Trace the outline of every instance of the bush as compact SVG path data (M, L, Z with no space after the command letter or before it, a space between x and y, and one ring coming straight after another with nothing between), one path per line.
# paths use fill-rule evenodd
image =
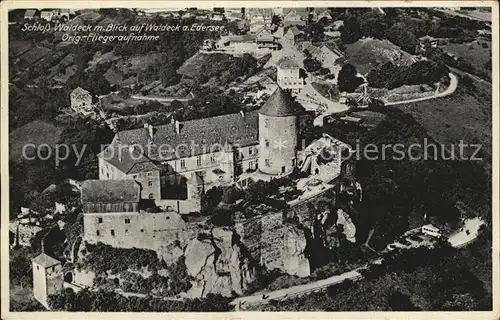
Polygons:
M304 68L309 72L315 72L321 69L321 62L315 59L311 58L307 58L303 60Z
M407 67L398 67L389 62L371 71L367 77L368 82L371 87L393 89L405 85L433 84L441 80L441 78L447 74L447 69L445 65L441 63L437 63L431 60L427 60L423 61L419 61Z
M230 188L226 188L223 190L222 201L225 203L232 204L236 202L240 197L241 199L241 194L239 190L234 187L228 187Z
M216 208L218 209L215 209L211 218L211 222L216 226L234 226L234 223L233 212L229 210Z
M363 79L357 76L357 72L354 66L350 64L347 64L343 66L338 75L338 88L340 92L348 92L352 93L363 83Z

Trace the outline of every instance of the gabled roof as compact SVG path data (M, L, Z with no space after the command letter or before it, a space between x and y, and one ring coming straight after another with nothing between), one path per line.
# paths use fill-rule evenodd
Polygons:
M50 16L54 15L54 12L52 11L41 11L40 15L43 16Z
M55 259L44 253L41 253L41 254L32 259L32 262L37 264L45 268L47 268L61 263L59 260Z
M188 183L195 185L201 185L203 184L203 180L199 175L197 172L193 172L188 180Z
M425 40L432 41L437 40L437 39L431 36L427 35L423 36L419 38L420 41Z
M257 36L262 33L267 31L268 35L272 36L272 32L271 31L269 27L268 29L268 27L264 25L265 26L263 26L256 31L255 34Z
M254 16L259 15L268 16L272 16L273 13L271 8L247 8L248 15L251 17Z
M279 87L278 87L271 96L264 104L258 113L265 115L278 117L294 115L298 113L297 105L289 93L285 92Z
M287 57L282 57L278 62L278 66L282 69L295 69L300 67L291 59Z
M82 203L122 203L126 202L131 203L137 203L140 199L140 186L133 180L87 180L82 183L81 197Z
M304 16L308 15L308 13L307 8L303 7L296 7L292 8L283 8L283 13L285 16L291 14L295 14L300 16Z
M237 113L180 122L180 130L178 134L174 123L153 127L153 138L149 137L148 129L144 128L122 131L116 134L112 145L98 155L127 174L161 169L152 161L163 161L177 159L220 151L216 147L222 148L226 141L242 147L258 144L258 111L253 111L242 114ZM137 144L141 146L143 150L150 153L141 156L132 149L132 156L129 149L122 146ZM121 161L117 152L112 151L121 147L122 153Z
M32 17L36 14L36 10L34 9L29 9L25 11L25 15L24 16Z
M116 136L118 140L115 139L111 146L110 146L98 155L117 168L122 172L126 174L133 174L139 172L159 171L161 169L142 153L147 145L147 137L143 141L134 139L133 133L143 133L138 130L129 130L133 132L119 132ZM120 135L126 135L129 139L120 138ZM120 145L121 141L127 141L127 144ZM125 145L133 146L134 145L138 145L135 147L125 147Z
M292 26L287 32L287 33L290 32L295 36L299 35L300 34L304 32L300 30L295 26Z
M89 91L86 90L80 87L78 87L74 89L71 93L71 95L78 95L78 96L82 95L86 95L90 94Z

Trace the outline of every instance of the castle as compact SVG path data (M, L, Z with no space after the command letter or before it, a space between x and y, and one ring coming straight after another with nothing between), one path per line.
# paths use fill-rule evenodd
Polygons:
M117 132L111 144L99 154L99 180L134 180L140 187L141 198L154 200L159 206L171 206L176 211L183 213L199 210L201 192L215 186L236 184L242 187L246 186L249 179L257 180L261 179L268 180L290 174L299 164L299 147L298 128L299 108L290 95L278 87L260 110L246 113L242 112L182 122L174 120L168 124L160 126L145 124L143 128Z

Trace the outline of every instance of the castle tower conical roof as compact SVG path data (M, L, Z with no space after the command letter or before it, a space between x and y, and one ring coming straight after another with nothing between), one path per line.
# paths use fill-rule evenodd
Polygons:
M294 115L298 113L298 109L296 104L289 93L284 91L279 87L278 87L271 96L264 104L259 111L259 113L264 115L271 116L282 117L287 116Z

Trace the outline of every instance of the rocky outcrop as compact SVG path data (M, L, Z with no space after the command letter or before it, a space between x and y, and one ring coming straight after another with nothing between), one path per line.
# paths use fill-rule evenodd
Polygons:
M356 228L354 224L349 216L344 210L338 208L337 215L338 213L337 226L342 224L343 228L343 232L346 237L347 240L353 243L357 242L356 241L355 234L356 236Z
M210 233L203 237L198 237L190 242L187 246L184 253L186 258L186 262L188 274L193 277L192 287L187 294L192 297L203 297L210 293L231 296L234 294L242 295L250 284L256 280L255 269L251 262L250 257L245 254L245 251L239 241L239 236L232 230L220 228L213 228Z
M171 264L176 262L183 254L184 256L184 247L180 241L173 241L169 243L164 245L159 246L156 250L157 253L159 258L164 260L167 264Z
M285 224L283 227L284 237L283 249L282 253L283 267L282 271L292 275L303 277L309 276L311 271L309 261L306 256L305 251L307 243L304 231L298 228L297 226Z

